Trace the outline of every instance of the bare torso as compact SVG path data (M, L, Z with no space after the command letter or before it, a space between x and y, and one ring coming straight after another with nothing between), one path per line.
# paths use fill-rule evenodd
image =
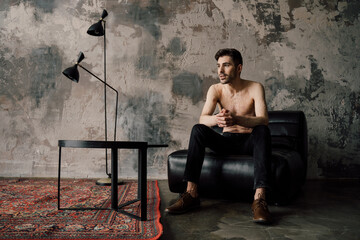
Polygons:
M252 117L256 116L255 113L255 108L253 92L254 86L259 83L251 81L246 80L242 80L241 86L236 89L232 88L229 88L229 85L225 85L220 83L214 85L216 92L219 107L222 109L224 108L230 111L233 115L238 116L247 116ZM223 132L241 133L251 133L253 128L250 128L238 125L232 125L234 126L224 127Z

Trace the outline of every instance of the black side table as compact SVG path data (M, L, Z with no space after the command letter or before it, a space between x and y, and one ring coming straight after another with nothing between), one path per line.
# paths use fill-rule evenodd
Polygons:
M125 141L93 141L71 140L58 140L59 152L59 158L58 181L58 210L114 210L130 216L142 221L147 221L147 149L157 147L166 147L169 145L163 144L148 144L147 142ZM62 147L73 148L111 148L111 208L60 208L60 190L61 168L61 153ZM127 202L118 206L118 186L117 182L118 176L118 149L138 149L139 154L138 159L138 198ZM141 215L140 217L121 210L124 207L140 200L141 206Z

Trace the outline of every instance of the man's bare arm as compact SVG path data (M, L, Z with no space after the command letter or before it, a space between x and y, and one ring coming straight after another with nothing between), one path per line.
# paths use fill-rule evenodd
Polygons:
M215 115L213 115L214 111L215 111L216 105L218 101L218 97L214 86L211 86L208 91L205 104L202 111L199 121L199 123L203 124L210 127L217 125L217 120Z

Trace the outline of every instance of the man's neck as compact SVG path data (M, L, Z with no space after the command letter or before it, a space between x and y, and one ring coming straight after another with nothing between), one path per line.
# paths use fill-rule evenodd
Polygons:
M225 87L231 92L236 92L241 91L244 87L245 80L244 80L239 77L235 79L233 79L235 80L230 83L226 84Z

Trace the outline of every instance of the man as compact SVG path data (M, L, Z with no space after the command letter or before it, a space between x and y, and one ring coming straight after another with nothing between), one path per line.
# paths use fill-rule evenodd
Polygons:
M183 213L200 206L198 190L198 185L206 147L211 149L216 152L234 154L252 154L254 159L254 201L252 205L252 210L254 214L253 222L266 223L270 222L270 216L265 199L265 193L270 187L270 160L271 150L270 145L271 141L270 134L268 127L268 116L265 98L264 88L261 84L253 81L245 80L240 77L242 69L242 57L239 51L235 49L220 49L215 55L220 83L212 85L208 91L206 101L201 114L199 123L193 127L191 134L185 171L183 180L187 182L187 187L186 191L175 204L165 209L166 213ZM209 127L216 126L223 127L223 134L218 134ZM220 111L217 115L213 115L217 105L219 105Z

